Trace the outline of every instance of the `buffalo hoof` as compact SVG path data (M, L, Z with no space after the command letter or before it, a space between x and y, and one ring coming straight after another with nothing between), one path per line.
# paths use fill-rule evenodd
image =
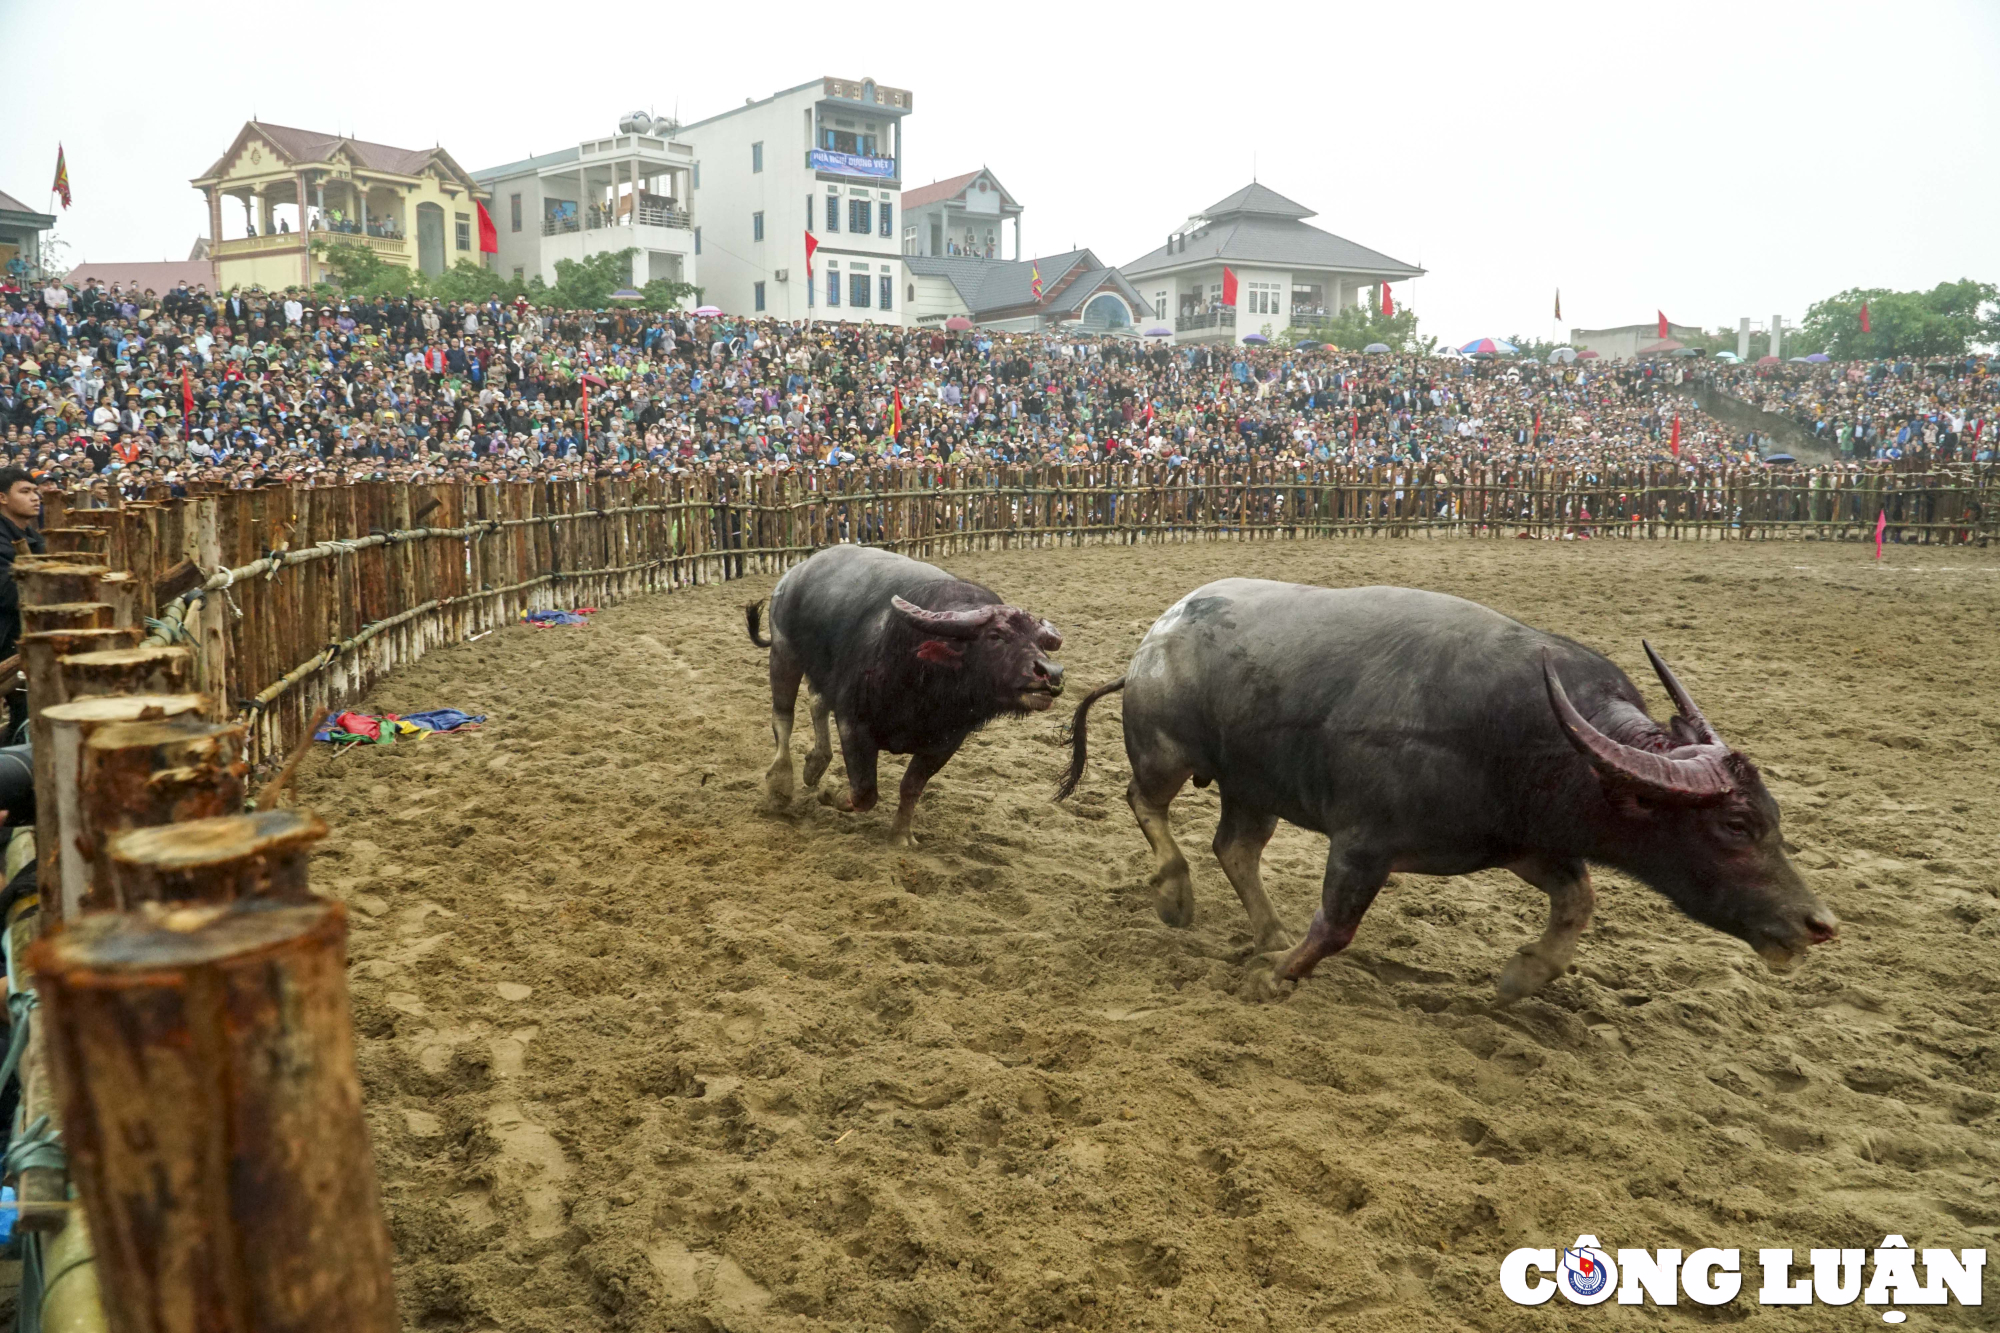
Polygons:
M1298 988L1298 980L1286 978L1283 974L1292 951L1288 948L1262 953L1252 957L1246 965L1244 978L1239 992L1244 999L1254 1002L1276 1002L1289 998Z
M767 773L765 782L766 804L772 809L782 809L789 805L794 795L794 785L792 772L788 768L782 771L774 770Z
M1511 1003L1536 992L1565 970L1563 966L1551 962L1533 951L1533 946L1525 946L1510 959L1498 981L1496 989L1502 1004Z
M903 849L915 849L919 844L913 833L907 830L892 830L888 837L888 845L894 848Z
M831 755L815 751L808 754L805 759L803 768L802 781L808 789L815 788L830 764Z
M1191 881L1183 866L1177 873L1169 872L1153 877L1151 885L1156 913L1163 923L1176 928L1187 928L1193 924L1195 907Z

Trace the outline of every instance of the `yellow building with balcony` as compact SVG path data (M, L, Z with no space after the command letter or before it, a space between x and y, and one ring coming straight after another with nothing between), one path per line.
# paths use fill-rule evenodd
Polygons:
M406 149L250 120L244 125L227 151L193 184L208 199L211 247L217 291L256 287L274 291L326 280L325 268L311 253L311 242L319 239L367 246L389 262L439 275L462 258L479 262L477 203L490 197L442 148Z

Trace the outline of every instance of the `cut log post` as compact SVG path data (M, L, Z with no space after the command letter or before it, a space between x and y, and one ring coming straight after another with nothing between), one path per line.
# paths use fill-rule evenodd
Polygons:
M294 902L310 899L306 867L311 848L328 832L324 823L309 812L288 809L206 819L120 833L110 840L109 850L122 904L131 910L143 903L214 902L253 899Z
M27 682L29 709L29 733L35 755L47 755L52 741L44 710L68 699L59 662L63 657L137 646L137 631L127 628L49 631L23 634L21 641L22 670ZM38 875L43 886L57 884L57 838L42 838L37 845ZM51 768L45 761L34 764L34 784L38 812L56 810Z
M294 904L203 904L94 915L36 945L32 957L72 1171L91 1227L109 1324L121 1333L185 1330L224 1333L396 1333L399 1322L391 1284L391 1249L361 1107L346 989L344 911L339 903L313 900ZM155 839L151 851L169 862L189 859L161 829L124 837ZM208 864L222 877L231 873L218 847Z
M40 714L49 736L36 777L45 777L50 799L37 807L42 841L53 846L54 873L40 879L50 928L87 910L108 905L111 882L108 868L95 877L91 872L93 850L101 857L103 849L89 837L85 795L89 789L87 744L98 731L114 726L155 723L191 717L199 720L206 709L206 700L196 694L97 696L48 706ZM142 793L125 797L144 810L158 810L170 793ZM135 827L164 820L132 818L111 826L115 828ZM202 816L218 813L213 809L201 809ZM239 803L242 780L236 780ZM173 789L183 785L169 778Z
M113 629L114 608L107 603L92 601L22 607L23 632L28 634L71 629Z
M59 659L58 665L67 699L96 695L185 693L189 687L192 671L192 658L188 649L177 647L137 647L67 655Z
M20 591L20 601L23 606L100 600L98 593L98 579L111 571L105 565L45 557L19 557L14 561L15 575Z
M82 819L77 840L89 858L89 880L81 911L131 907L136 903L121 896L110 853L111 843L124 831L221 819L242 814L245 793L244 728L239 724L210 723L196 715L169 720L115 724L97 729L85 743L82 765ZM142 901L179 895L148 892ZM298 891L304 892L302 853Z
M108 554L109 532L102 527L80 527L46 528L41 531L48 554L84 554L98 557L100 560Z
M143 618L140 605L139 586L131 573L122 570L107 573L99 577L97 599L113 606L113 624L118 627L139 626ZM143 615L152 615L152 608L145 608Z

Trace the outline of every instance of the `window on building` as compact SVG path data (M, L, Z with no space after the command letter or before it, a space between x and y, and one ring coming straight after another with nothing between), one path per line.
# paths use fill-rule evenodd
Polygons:
M805 212L806 231L811 232L815 229L816 218L815 214L814 197L808 194Z
M702 253L702 239L701 234L702 230L698 225L693 230L694 254L699 255Z
M512 271L513 280L518 284L524 282L524 275L525 271L523 266L515 266Z
M763 171L763 143L759 141L751 144L751 169L754 174Z
M906 223L903 229L903 254L913 255L918 253L918 230L916 226Z
M515 233L521 232L523 214L522 195L514 192L510 197L510 230Z
M866 308L870 306L870 275L863 273L850 273L849 296L851 305L858 308Z
M1165 320L1167 310L1167 293L1163 291L1156 293L1155 312L1156 319Z
M1247 284L1248 314L1274 315L1280 313L1282 300L1280 283L1252 282Z
M852 199L848 200L848 231L858 234L865 235L872 231L872 202L867 199Z
M894 235L892 224L893 205L888 202L882 202L879 206L880 217L879 222L879 236L885 239L892 239Z
M455 214L455 234L456 248L461 251L467 251L471 249L471 221L469 216L465 214Z
M755 211L752 220L753 241L760 242L764 240L764 224L765 214L761 211Z
M825 203L825 210L826 230L831 233L840 231L839 220L839 198L833 195L827 195Z
M753 283L753 295L754 309L759 312L765 311L766 305L766 284L762 281Z
M692 163L691 174L691 189L701 189L701 183L700 162Z
M906 301L910 303L914 302L916 294L914 284L912 283L907 285L906 294Z
M829 308L840 306L840 280L841 276L837 269L830 267L827 276L827 284L826 303Z
M886 312L893 309L893 291L894 277L887 275L882 275L879 280L879 308Z

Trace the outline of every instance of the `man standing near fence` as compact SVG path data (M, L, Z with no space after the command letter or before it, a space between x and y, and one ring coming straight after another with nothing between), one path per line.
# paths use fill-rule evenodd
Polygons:
M0 662L14 658L21 632L20 600L12 563L18 553L44 554L44 540L36 523L41 511L41 496L35 481L25 469L13 466L0 468ZM4 674L9 720L7 735L0 743L11 743L26 715L26 698L16 666L8 666Z

